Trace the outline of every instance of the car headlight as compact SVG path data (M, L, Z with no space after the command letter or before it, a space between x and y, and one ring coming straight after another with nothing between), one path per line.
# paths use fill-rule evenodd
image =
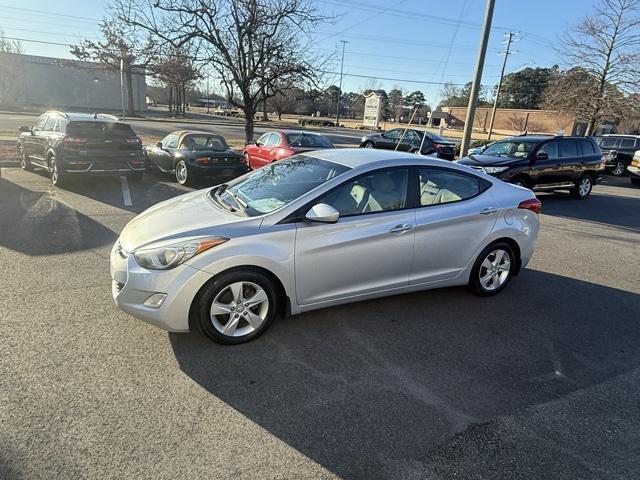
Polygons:
M200 253L228 241L228 238L220 237L197 239L154 247L154 246L144 248L133 252L134 258L138 265L143 268L157 270L164 270L173 268L181 264Z
M366 135L365 137L364 135L361 139L361 143L366 141L367 139Z
M503 166L501 167L483 167L484 172L488 174L493 174L502 172L510 168L507 166Z

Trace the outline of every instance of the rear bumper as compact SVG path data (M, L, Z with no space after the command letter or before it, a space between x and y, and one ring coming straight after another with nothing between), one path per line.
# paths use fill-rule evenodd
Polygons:
M146 168L145 160L142 151L135 151L131 152L124 152L120 155L96 156L72 155L64 155L60 162L66 173L73 174L94 174L98 175L103 174L124 174L138 172L144 172Z
M206 166L194 164L189 164L189 170L194 176L211 178L218 177L236 177L244 174L248 171L248 167L244 165L227 165L223 164L219 165L210 165Z

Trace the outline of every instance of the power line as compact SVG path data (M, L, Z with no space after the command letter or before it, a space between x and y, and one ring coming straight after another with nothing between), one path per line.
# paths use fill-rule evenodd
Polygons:
M44 15L74 19L85 21L87 20L92 21L102 21L102 19L98 19L90 17L79 16L75 15L64 14L55 12L30 9L21 7L17 7L3 4L0 4L0 8L10 10L26 12L33 15L34 14L42 16Z

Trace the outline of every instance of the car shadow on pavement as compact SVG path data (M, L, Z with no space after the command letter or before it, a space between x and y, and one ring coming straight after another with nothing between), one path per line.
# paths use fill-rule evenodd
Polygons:
M640 310L640 295L541 271L524 270L500 296L478 299L460 287L408 294L316 311L276 322L261 338L243 345L227 347L214 344L198 334L170 334L170 340L181 369L199 385L295 449L342 478L428 478L427 453L460 431L517 409L560 399L575 391L598 384L640 365L640 324L634 320Z
M640 193L637 198L624 196L617 196L608 194L592 193L588 199L580 201L570 198L568 194L558 192L550 194L539 194L538 198L542 201L542 214L601 223L616 227L620 227L640 232Z
M0 216L0 246L29 255L47 255L69 253L97 248L115 242L117 233L59 201L50 192L34 191L22 187L4 178L0 178L0 204L2 208Z

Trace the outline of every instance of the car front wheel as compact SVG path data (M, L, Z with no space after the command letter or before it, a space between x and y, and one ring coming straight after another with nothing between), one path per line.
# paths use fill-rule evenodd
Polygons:
M374 142L368 141L364 143L363 148L375 148Z
M65 170L59 165L57 160L55 156L52 156L49 161L49 170L52 182L54 186L59 187L64 186L67 182L68 176Z
M572 197L579 199L586 199L590 194L592 190L593 186L593 180L589 175L585 175L580 178L576 184L575 188L571 190Z
M515 264L515 257L512 248L506 243L499 242L490 245L483 250L478 257L473 267L468 285L473 292L481 296L489 296L494 295L504 289L510 280L514 270Z
M615 176L622 176L624 175L626 171L626 166L623 160L617 160L615 165L611 173Z
M192 182L191 176L189 172L188 166L184 160L180 160L176 165L175 170L175 176L178 183L185 186L190 186Z
M213 279L199 294L194 303L193 318L203 333L210 339L223 344L237 344L247 342L261 335L273 321L278 308L278 300L277 291L273 281L267 276L261 272L249 269L239 269L224 273Z
M24 148L23 145L19 145L18 148L19 155L20 161L20 165L22 169L27 171L31 171L33 168L28 157Z

